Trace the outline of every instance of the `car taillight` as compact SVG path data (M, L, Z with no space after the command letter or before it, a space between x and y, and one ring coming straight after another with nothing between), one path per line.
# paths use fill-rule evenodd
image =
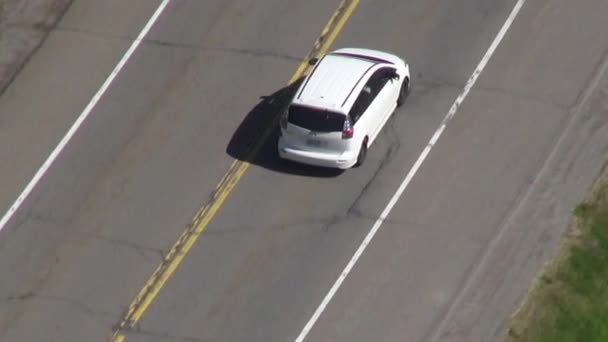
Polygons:
M353 137L354 133L354 129L351 124L349 118L346 118L345 122L344 120L344 124L342 132L342 138L345 139L349 139Z

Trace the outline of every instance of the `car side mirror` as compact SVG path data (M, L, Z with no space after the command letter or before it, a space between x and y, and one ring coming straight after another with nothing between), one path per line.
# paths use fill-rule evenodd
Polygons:
M316 58L313 58L309 59L308 64L312 66L313 65L315 65L318 61L319 59L315 57Z
M391 71L387 73L389 74L387 75L389 79L399 80L400 78L399 74L395 71Z

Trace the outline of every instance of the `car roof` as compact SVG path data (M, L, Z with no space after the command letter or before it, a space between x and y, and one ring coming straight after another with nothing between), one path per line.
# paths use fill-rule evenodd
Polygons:
M377 65L383 63L371 59L359 58L356 56L346 54L330 53L319 60L311 72L304 81L293 100L293 104L307 105L345 113L346 109L344 108L351 94L362 80L366 79L364 76Z

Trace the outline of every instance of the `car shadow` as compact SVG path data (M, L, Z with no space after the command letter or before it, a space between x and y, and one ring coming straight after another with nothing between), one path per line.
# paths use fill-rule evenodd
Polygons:
M310 166L280 159L278 155L277 146L279 134L279 119L282 112L294 95L303 78L296 81L270 95L260 97L261 101L249 112L234 133L230 140L225 152L233 158L277 172L296 175L327 178L339 176L343 170Z

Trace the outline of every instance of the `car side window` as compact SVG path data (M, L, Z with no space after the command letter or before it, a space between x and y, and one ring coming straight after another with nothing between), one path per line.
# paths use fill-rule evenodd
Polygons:
M361 91L349 113L351 119L353 124L356 123L385 85L390 79L393 76L395 69L386 67L387 68L381 68L375 71Z

